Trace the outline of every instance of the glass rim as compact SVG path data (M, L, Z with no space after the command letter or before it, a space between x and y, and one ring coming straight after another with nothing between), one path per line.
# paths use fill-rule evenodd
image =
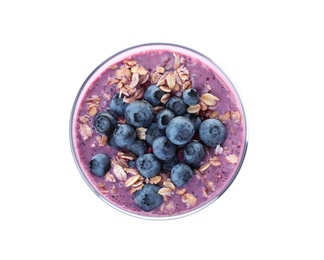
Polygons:
M152 43L145 43L129 47L117 52L104 60L90 73L81 86L75 98L73 103L69 121L69 135L71 152L75 163L81 176L88 186L100 199L113 208L127 215L142 219L151 220L166 220L177 219L191 215L204 209L212 204L224 194L234 181L240 171L246 156L248 146L249 130L249 126L247 117L246 106L239 91L236 86L228 75L219 65L210 58L204 54L191 48L178 44L158 42ZM108 62L128 52L141 48L150 47L155 51L157 46L169 47L183 50L199 56L207 61L213 66L221 73L221 79L227 79L226 85L235 93L235 96L240 105L241 112L243 115L244 137L243 135L244 141L241 158L236 168L235 172L231 178L222 189L220 193L215 196L207 202L193 209L183 213L173 215L157 216L142 215L131 212L116 205L103 196L92 184L88 179L80 165L74 146L73 138L74 124L74 118L78 102L81 94L88 82L91 82L92 77Z

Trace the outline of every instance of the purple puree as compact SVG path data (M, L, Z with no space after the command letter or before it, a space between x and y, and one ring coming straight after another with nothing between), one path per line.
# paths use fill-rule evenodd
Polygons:
M222 79L220 74L196 58L183 53L178 54L186 59L186 65L190 73L191 86L199 92L200 96L207 92L219 98L214 109L216 116L226 125L227 135L225 141L221 144L222 150L220 154L215 155L215 147L208 147L205 159L201 162L201 166L209 162L210 158L217 156L220 162L219 166L210 165L206 170L194 175L188 184L180 188L176 188L170 196L165 196L163 205L149 212L144 211L134 202L134 194L130 194L130 187L125 187L125 182L117 180L112 182L103 177L97 177L90 173L88 166L92 156L98 153L108 154L110 158L115 158L117 151L108 145L99 146L97 138L102 136L93 128L93 115L88 115L88 109L87 100L95 95L101 98L97 111L106 111L110 102L108 96L112 96L119 91L116 85L107 85L107 79L115 76L116 68L110 67L102 73L91 83L89 88L83 92L79 98L73 120L73 143L77 159L84 174L88 180L99 193L114 205L131 213L146 216L162 217L182 214L200 207L221 194L231 182L241 161L245 144L245 128L242 107L236 93L231 90L227 79ZM139 52L124 60L136 60L137 64L144 67L151 73L159 66L163 66L166 60L170 60L165 67L172 72L175 57L173 52L166 50ZM92 135L85 140L80 133L80 126L85 123L80 120L81 116L86 116L87 120L86 124L93 130ZM184 188L186 194L190 194L196 198L194 205L189 205L183 201L183 195L176 192ZM119 67L124 64L122 60L114 64ZM113 176L113 164L109 172ZM195 134L194 139L200 138ZM150 78L147 85L151 84ZM128 177L133 176L128 173Z

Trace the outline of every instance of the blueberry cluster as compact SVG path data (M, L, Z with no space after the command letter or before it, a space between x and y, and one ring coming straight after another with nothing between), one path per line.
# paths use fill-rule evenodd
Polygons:
M116 94L110 102L110 106L108 110L97 114L94 119L94 126L97 132L109 136L108 144L115 149L128 150L138 157L133 163L141 175L146 178L151 178L157 175L161 172L171 172L170 177L172 181L177 187L181 187L188 183L194 174L193 169L200 167L200 163L205 156L205 146L213 147L224 142L226 135L226 128L219 120L210 118L203 120L199 115L186 113L188 106L196 105L200 101L199 93L193 88L184 91L182 97L176 96L172 96L162 109L155 116L154 111L154 106L164 106L160 101L165 92L155 85L151 85L146 90L144 94L144 99L135 101L129 104L124 102L122 95ZM143 188L135 193L135 201L144 211L150 211L160 205L163 201L162 195L158 194L159 186L151 184L145 184ZM89 163L89 168L93 174L102 177L110 169L110 160L108 156L103 154L96 154ZM136 134L136 128L147 128L145 140L139 139ZM126 123L119 124L117 118L123 116ZM177 157L182 150L183 158Z

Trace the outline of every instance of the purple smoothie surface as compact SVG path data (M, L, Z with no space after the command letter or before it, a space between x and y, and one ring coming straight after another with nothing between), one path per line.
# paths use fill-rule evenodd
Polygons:
M72 145L77 163L84 178L96 193L111 205L133 215L156 217L180 216L203 207L220 196L229 186L237 174L245 155L246 147L246 126L243 108L237 93L226 76L207 59L195 53L180 48L172 49L167 46L153 50L144 48L132 51L128 51L127 56L116 57L110 61L103 64L100 69L90 76L77 98L72 116ZM194 170L194 175L184 187L172 187L171 191L163 195L164 201L162 205L149 212L144 211L134 202L135 188L131 186L125 187L125 182L134 175L134 171L126 172L127 178L120 177L115 167L119 162L120 156L124 154L125 158L121 159L121 168L125 168L125 162L129 164L128 151L121 151L113 148L108 145L109 138L97 132L92 124L96 113L109 109L110 102L115 93L120 93L123 85L129 86L134 79L133 75L138 70L131 70L134 65L147 71L146 75L139 75L139 81L137 89L144 89L153 84L157 84L156 80L171 72L177 74L175 90L170 91L171 96L175 95L182 96L184 82L189 81L188 86L197 90L200 97L209 92L212 97L217 97L216 105L207 105L200 99L201 109L196 113L204 119L211 118L217 118L225 125L227 133L225 141L216 147L205 147L206 155L199 168ZM89 163L92 157L99 153L107 154L112 160L111 168L104 177L98 177L92 174L89 169ZM170 172L160 172L161 179L158 184L161 188L165 187L165 183L170 183ZM128 78L124 76L116 76L122 68L127 68L131 73ZM182 71L188 74L188 78L178 78ZM121 124L125 121L124 117L117 114L117 118ZM177 153L180 161L182 160L182 152L179 148ZM199 135L195 133L193 140L199 140ZM143 184L151 181L148 179L144 179ZM167 80L160 85L167 86ZM128 167L136 170L136 165ZM140 93L137 98L142 99ZM130 97L129 102L133 102ZM153 150L149 146L149 151Z

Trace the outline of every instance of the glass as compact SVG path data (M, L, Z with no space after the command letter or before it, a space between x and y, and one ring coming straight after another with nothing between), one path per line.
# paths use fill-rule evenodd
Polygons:
M248 134L246 114L242 100L240 95L232 82L229 78L218 65L206 56L190 48L178 45L166 43L150 43L131 47L117 53L104 61L87 77L76 96L72 109L70 120L70 127L69 131L71 148L74 160L79 171L83 179L94 193L107 204L120 211L129 215L145 219L161 220L172 219L186 216L192 214L205 208L215 201L227 190L238 174L243 163L247 149L248 143ZM87 176L84 165L82 166L80 155L76 152L78 148L75 138L75 128L78 120L77 116L78 110L84 96L92 85L93 82L97 79L109 68L117 63L129 58L132 55L151 51L169 51L174 53L178 53L191 58L196 59L211 69L215 74L230 91L232 93L241 115L241 123L243 131L242 140L241 154L239 162L237 162L235 171L230 178L225 181L223 187L218 191L213 193L209 199L197 207L191 210L187 210L179 214L174 214L157 216L153 216L148 213L137 213L126 209L109 200L109 198L99 191L92 181Z

